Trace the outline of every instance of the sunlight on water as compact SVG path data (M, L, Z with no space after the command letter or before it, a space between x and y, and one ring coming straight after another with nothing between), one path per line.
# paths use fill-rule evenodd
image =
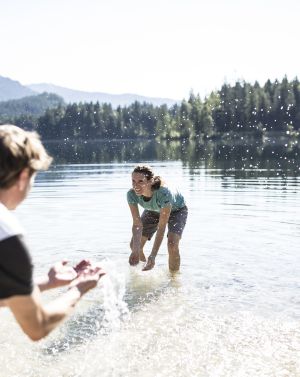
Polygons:
M163 176L167 175L182 188L188 201L189 219L181 244L181 273L172 275L168 272L166 244L164 240L153 271L142 272L142 264L132 268L128 264L131 223L126 202L126 192L130 184L129 176L133 165L58 166L39 180L30 198L16 213L29 231L28 239L32 249L38 275L55 261L67 257L72 264L83 257L99 261L107 272L97 288L85 296L72 317L46 339L37 343L30 342L17 326L11 314L5 309L0 309L0 377L92 377L96 376L119 377L244 377L300 377L300 283L299 278L300 182L297 177L271 178L236 177L232 170L227 176L216 170L195 169L191 171L178 162L153 164ZM45 301L56 298L57 292L48 292ZM149 254L151 247L150 242L145 248L145 255Z
M150 281L155 281L151 297L136 306L129 317L126 308L126 302L120 303L119 276L112 276L111 281L103 282L102 290L115 297L106 301L106 293L102 292L104 299L100 310L98 306L88 305L87 310L79 314L60 330L38 345L29 344L13 329L13 333L19 341L11 345L6 344L4 350L8 361L17 356L17 361L12 365L4 361L1 367L3 376L79 376L84 375L90 377L97 375L106 376L247 376L297 376L300 366L299 361L300 327L298 322L281 319L269 319L246 312L231 313L225 312L216 312L204 306L195 309L190 300L190 294L196 294L181 286L180 279L168 277L165 272L158 271L145 278L140 276L144 283L151 285ZM138 274L130 271L128 283L133 290L139 287ZM68 343L67 347L59 347L59 336L62 342ZM99 318L101 311L105 312L101 320ZM144 296L146 289L139 294ZM80 334L84 337L79 342Z

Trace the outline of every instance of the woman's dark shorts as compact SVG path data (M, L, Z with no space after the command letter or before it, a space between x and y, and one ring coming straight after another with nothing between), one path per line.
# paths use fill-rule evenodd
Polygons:
M168 223L168 233L173 233L177 234L181 237L185 226L188 214L188 208L185 206L178 210L171 212ZM154 211L144 210L141 216L141 218L143 225L143 236L147 237L149 241L155 232L156 232L159 220L160 214Z

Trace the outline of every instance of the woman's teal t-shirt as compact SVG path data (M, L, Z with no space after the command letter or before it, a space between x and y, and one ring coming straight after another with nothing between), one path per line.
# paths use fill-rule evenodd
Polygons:
M139 196L135 193L133 189L129 190L127 193L127 198L128 204L135 205L139 205L145 209L156 212L160 212L161 208L171 207L171 211L175 211L185 206L184 198L181 193L177 190L166 187L161 187L158 189L153 191L153 195L150 200L146 201L143 198L143 196Z

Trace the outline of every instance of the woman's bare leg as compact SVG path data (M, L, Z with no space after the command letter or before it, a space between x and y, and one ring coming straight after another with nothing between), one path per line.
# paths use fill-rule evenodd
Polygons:
M180 260L179 247L179 243L181 238L178 234L170 232L168 235L168 243L169 263L169 269L172 273L173 272L179 271L180 267Z

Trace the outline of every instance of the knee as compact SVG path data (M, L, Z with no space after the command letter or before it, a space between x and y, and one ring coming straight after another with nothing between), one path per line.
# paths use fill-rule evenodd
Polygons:
M167 245L169 246L167 247L172 247L176 245L176 242L174 240L170 239L168 239Z

